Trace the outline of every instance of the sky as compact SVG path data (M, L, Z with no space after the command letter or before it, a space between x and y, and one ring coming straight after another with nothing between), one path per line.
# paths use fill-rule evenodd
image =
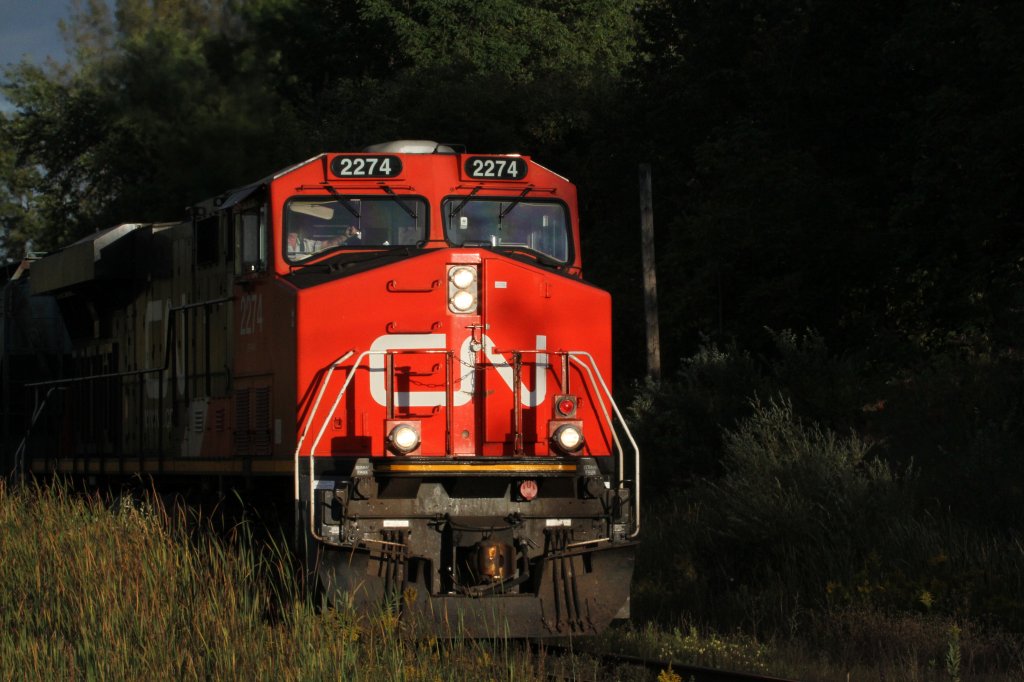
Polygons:
M0 68L19 62L24 57L35 63L43 63L48 55L62 62L66 57L57 22L70 14L71 0L0 0ZM0 109L10 110L10 104L0 95Z

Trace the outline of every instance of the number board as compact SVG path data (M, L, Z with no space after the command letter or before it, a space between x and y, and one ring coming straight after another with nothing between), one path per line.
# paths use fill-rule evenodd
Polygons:
M389 178L399 176L402 171L402 163L400 157L387 155L339 155L332 159L330 165L331 173L340 178Z
M525 159L517 157L492 157L470 156L465 160L464 169L466 176L473 179L488 180L523 180L528 173L528 165Z

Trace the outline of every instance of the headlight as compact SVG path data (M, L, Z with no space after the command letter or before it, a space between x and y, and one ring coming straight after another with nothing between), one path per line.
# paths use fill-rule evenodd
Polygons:
M453 309L459 312L469 312L474 306L475 302L475 298L470 292L462 290L464 291L459 291L453 295L450 302Z
M450 265L448 271L448 302L450 311L459 314L473 314L477 312L478 286L478 271L476 265Z
M556 445L565 452L570 453L577 451L582 447L584 441L582 432L578 427L572 424L564 424L556 429L553 436Z
M389 444L393 450L401 454L406 454L416 449L419 445L419 435L413 427L407 424L399 424L392 429L388 437Z
M475 283L476 275L473 269L466 267L456 267L451 270L450 275L451 282L459 289L466 289Z

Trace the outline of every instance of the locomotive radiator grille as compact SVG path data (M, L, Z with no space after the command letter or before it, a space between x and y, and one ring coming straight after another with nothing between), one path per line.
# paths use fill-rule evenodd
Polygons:
M249 454L250 450L250 435L249 431L250 411L250 394L249 389L237 389L234 396L235 409L234 432L234 447L236 455L242 455Z
M271 454L271 389L267 386L236 389L234 396L235 409L234 428L234 455L244 455L267 456Z
M254 403L252 431L253 454L263 456L271 453L270 433L271 418L270 413L270 387L259 387L254 390Z

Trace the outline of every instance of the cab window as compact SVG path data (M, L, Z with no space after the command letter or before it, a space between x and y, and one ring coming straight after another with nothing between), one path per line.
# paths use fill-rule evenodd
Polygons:
M424 199L410 196L338 197L320 197L294 197L286 202L284 213L284 253L287 261L297 263L329 251L355 249L382 249L420 245L427 239L427 205Z
M467 198L451 197L446 200L443 206L443 214L446 219L446 237L451 246L488 246L497 249L529 251L565 264L569 259L569 241L570 237L568 215L564 204L557 201L529 201L516 198Z

